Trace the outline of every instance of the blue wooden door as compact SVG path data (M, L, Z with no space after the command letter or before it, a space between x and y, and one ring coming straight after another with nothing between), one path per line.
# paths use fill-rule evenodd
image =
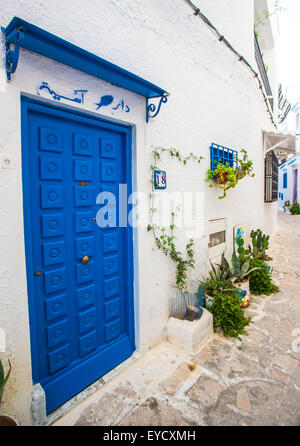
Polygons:
M131 193L131 136L130 129L24 99L22 103L22 143L24 218L30 323L33 378L34 383L39 382L45 390L47 411L49 413L130 356L134 350L132 233L131 227L118 227L119 184L127 184L127 193ZM101 205L96 204L96 196L103 191L113 192L116 197L117 227L98 227L96 217Z

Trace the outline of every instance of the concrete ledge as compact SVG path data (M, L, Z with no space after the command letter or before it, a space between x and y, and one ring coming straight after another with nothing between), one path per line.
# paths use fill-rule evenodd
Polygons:
M200 319L192 322L190 321L177 319L172 317L168 320L167 327L167 337L169 342L187 350L191 352L195 352L212 338L213 334L213 317L211 313L203 308L203 313Z

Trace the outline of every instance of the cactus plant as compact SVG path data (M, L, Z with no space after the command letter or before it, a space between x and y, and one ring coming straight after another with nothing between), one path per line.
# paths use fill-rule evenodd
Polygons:
M266 251L269 247L269 240L270 236L262 233L263 232L259 229L255 230L257 231L252 230L250 235L252 240L252 252L251 250L251 246L249 246L249 249L252 254L253 257L256 258L264 260L266 257Z

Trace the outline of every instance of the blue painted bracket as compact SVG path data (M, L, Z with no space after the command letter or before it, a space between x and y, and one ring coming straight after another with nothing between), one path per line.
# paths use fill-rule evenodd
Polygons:
M155 118L158 114L160 111L162 103L166 103L168 100L168 94L163 94L160 98L158 105L157 107L154 103L149 103L149 98L146 98L146 122L148 123L150 118ZM153 99L152 97L151 100Z
M11 73L15 72L18 64L19 54L20 45L24 39L24 28L21 26L16 28L6 36L5 49L6 61L6 65L7 81L11 81ZM5 32L5 28L0 28L3 33ZM10 47L13 45L13 48Z

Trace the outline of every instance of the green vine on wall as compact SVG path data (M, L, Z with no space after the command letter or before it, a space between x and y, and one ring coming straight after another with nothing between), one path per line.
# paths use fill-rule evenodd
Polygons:
M188 268L194 268L195 263L193 246L194 244L194 240L190 239L185 248L186 254L184 254L176 248L176 237L173 232L176 228L175 222L176 212L180 210L180 206L176 208L176 210L171 212L171 224L167 227L160 227L153 222L153 215L159 210L155 207L154 198L155 200L153 175L155 170L161 170L158 165L159 161L161 161L161 153L168 153L171 157L176 159L184 165L186 165L188 161L193 160L200 163L203 158L202 156L199 157L192 153L184 157L177 149L173 148L155 147L152 151L154 162L151 166L151 178L152 192L150 195L150 213L151 223L147 227L148 232L152 231L156 247L172 260L176 265L176 284L178 289L183 291L187 289L187 274Z

